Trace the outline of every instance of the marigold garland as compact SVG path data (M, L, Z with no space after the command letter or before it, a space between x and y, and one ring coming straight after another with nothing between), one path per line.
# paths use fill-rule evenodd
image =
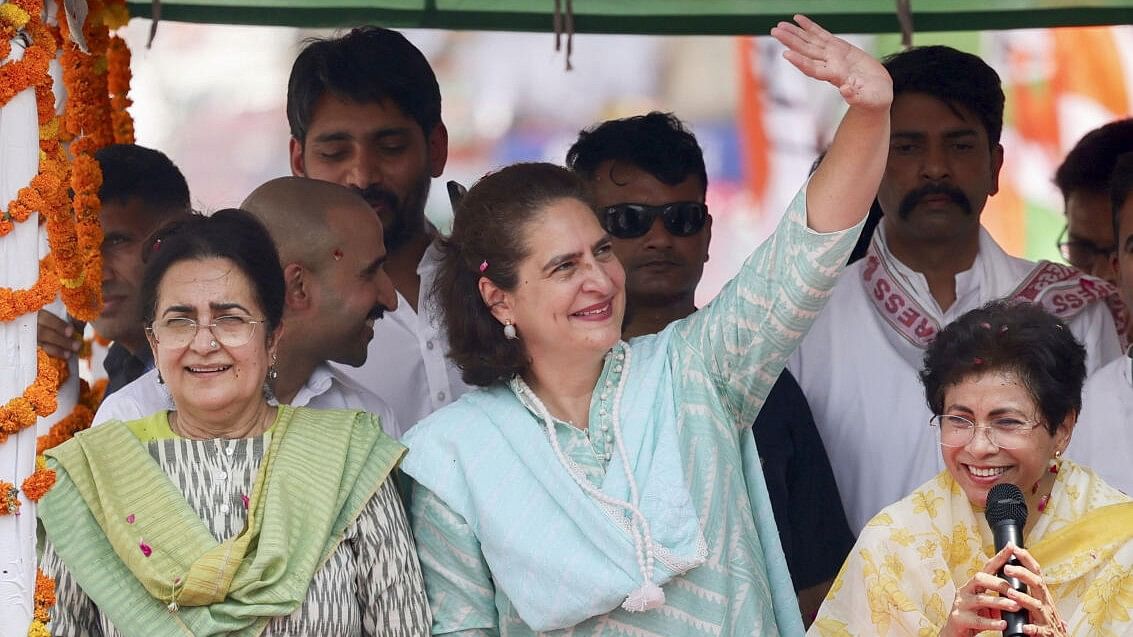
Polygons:
M36 470L24 480L20 485L20 489L28 500L34 502L38 502L56 482L56 475L55 471L47 467L44 457L41 455L36 458Z
M20 503L18 497L18 491L14 485L4 481L0 481L0 515L18 514Z
M14 397L0 408L0 443L5 442L9 436L35 424L37 417L45 417L56 411L58 380L60 373L56 362L40 348L37 351L37 374L35 379L20 396Z
M80 379L80 396L77 404L70 414L52 425L49 431L37 438L37 455L41 455L47 450L55 447L67 441L76 433L90 427L106 386L105 382L98 382L92 389L84 380Z
M54 580L46 575L41 570L37 569L34 599L33 621L29 627L28 637L51 637L46 625L50 618L50 611L56 602L56 586Z
M38 281L30 288L15 291L10 288L0 288L0 321L11 321L26 314L37 312L54 299L59 290L60 285L58 279L54 275L51 255L47 255L40 263Z
M133 102L128 96L131 79L130 63L131 53L124 39L115 35L110 41L107 53L108 72L107 83L110 96L112 130L115 143L130 144L135 142L133 121L127 109Z

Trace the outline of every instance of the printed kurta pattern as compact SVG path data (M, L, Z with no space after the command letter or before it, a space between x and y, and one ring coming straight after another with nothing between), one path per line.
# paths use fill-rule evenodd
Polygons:
M465 445L483 458L496 458L490 444L476 438L476 424L458 422L469 414L460 403L437 413L409 433L405 471L418 480L410 511L434 617L433 634L529 636L534 635L665 637L798 634L802 630L793 590L782 553L750 426L789 355L821 308L857 236L857 229L821 235L806 229L804 195L800 191L774 235L751 255L742 269L711 304L674 326L666 348L653 347L648 338L630 341L633 358L630 383L635 370L649 368L650 356L664 357L672 379L658 389L675 397L677 434L684 475L708 549L707 563L665 583L666 605L651 611L631 614L618 606L567 629L536 633L519 616L504 590L498 589L472 524L428 487L436 480L447 480L446 467L414 466L414 452L421 445L439 445L458 428ZM598 485L607 469L602 438L558 421L555 430L565 454L583 468L587 478ZM472 393L481 409L495 400L517 402L515 394L497 389ZM622 421L659 418L660 406L652 413L622 414ZM543 428L542 419L527 406L531 427ZM496 513L487 507L468 512L481 520ZM602 375L605 379L616 362L610 356ZM600 394L596 389L591 410L592 424ZM545 550L556 551L556 538L548 538ZM546 515L570 516L570 512L546 511ZM545 462L557 465L557 459L548 453ZM459 477L474 483L475 474Z
M903 636L936 636L944 625L958 589L964 586L995 552L991 531L979 510L974 509L953 477L944 471L903 500L883 510L867 524L807 635L839 637L854 635ZM1046 511L1029 513L1039 516L1025 540L1028 548L1039 561L1042 574L1071 634L1110 637L1133 634L1133 527L1090 529L1076 550L1066 550L1062 542L1056 552L1048 540L1105 506L1129 504L1130 498L1101 481L1094 472L1063 459Z
M272 620L261 635L265 637L309 635L419 636L429 634L423 587L417 568L410 568L416 557L394 481L388 478L346 532L342 542L314 576L304 603L293 614ZM219 542L242 531L246 520L244 497L250 495L271 433L262 437L232 440L160 439L146 444L151 456L181 491L192 508ZM116 637L121 635L78 586L48 542L41 563L47 575L57 578L58 600L52 613L51 634L73 637Z

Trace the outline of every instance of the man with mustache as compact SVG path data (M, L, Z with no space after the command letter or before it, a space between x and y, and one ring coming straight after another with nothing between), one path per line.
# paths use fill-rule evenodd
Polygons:
M622 334L626 338L655 333L696 311L695 295L708 255L712 223L706 204L707 174L701 149L694 135L672 114L653 112L646 115L607 121L584 131L568 152L565 163L589 183L601 224L612 236L613 249L626 270L626 310ZM785 371L774 385L753 426L775 518L804 619L809 624L854 542L838 500L831 468L806 401L793 377Z
M377 414L386 433L397 438L405 431L385 402L327 362L358 366L365 363L376 320L397 307L396 293L384 267L387 260L381 225L366 202L352 190L325 182L295 177L270 180L255 190L240 206L261 220L277 245L285 277L285 302L278 357L270 366L276 376L268 382L277 403L318 408L342 408L363 409ZM155 369L106 400L96 413L95 422L137 419L163 409L176 409Z
M1004 151L1000 143L1005 98L996 72L978 57L940 45L900 52L884 62L894 81L889 158L877 198L884 215L863 259L848 267L816 322L788 364L807 397L830 458L851 528L857 533L880 509L898 500L944 469L918 376L926 346L942 327L969 311L999 297L1037 303L1066 320L1088 352L1088 370L1096 369L1121 353L1118 334L1109 306L1116 298L1110 285L1061 264L1031 262L1007 255L979 223L987 198L997 192Z
M108 377L107 395L114 393L154 366L143 328L137 298L143 270L142 246L146 238L161 226L190 214L189 188L183 175L168 157L159 151L132 144L113 144L100 149L94 156L102 171L103 180L98 193L101 204L99 218L104 234L101 250L103 306L94 324L95 332L112 342L103 363ZM68 322L45 310L38 314L38 341L49 355L67 359L80 349L82 327Z
M447 358L447 339L433 319L429 295L439 253L434 241L437 233L424 214L431 179L441 175L447 159L448 134L441 117L441 96L435 76L423 54L398 32L365 25L337 38L311 41L295 60L288 85L287 112L291 131L290 154L292 174L336 183L357 190L367 201L385 229L386 269L396 289L398 307L377 324L370 346L370 363L359 368L341 368L358 382L387 401L407 428L467 390L458 370Z

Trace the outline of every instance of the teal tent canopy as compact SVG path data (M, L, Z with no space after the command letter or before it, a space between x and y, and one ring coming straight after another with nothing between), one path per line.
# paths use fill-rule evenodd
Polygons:
M192 22L319 27L332 27L373 22L395 28L426 28L545 32L553 30L556 0L161 0L160 19ZM900 32L896 0L574 0L572 4L573 30L577 33L603 33L692 35L765 34L777 22L799 12L813 16L831 31L845 33L873 33ZM914 31L967 31L1038 27L1124 24L1133 22L1133 0L909 0ZM149 1L130 1L128 5L133 17L151 17L154 9Z

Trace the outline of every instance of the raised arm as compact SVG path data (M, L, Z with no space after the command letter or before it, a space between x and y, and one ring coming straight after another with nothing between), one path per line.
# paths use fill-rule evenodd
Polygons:
M833 35L805 16L795 15L796 24L781 21L770 33L787 48L783 57L810 77L827 82L838 88L849 108L837 130L833 142L807 187L807 218L809 227L818 232L831 232L845 229L857 224L867 211L876 194L887 159L889 140L889 112L893 97L891 79L882 64L860 49Z

